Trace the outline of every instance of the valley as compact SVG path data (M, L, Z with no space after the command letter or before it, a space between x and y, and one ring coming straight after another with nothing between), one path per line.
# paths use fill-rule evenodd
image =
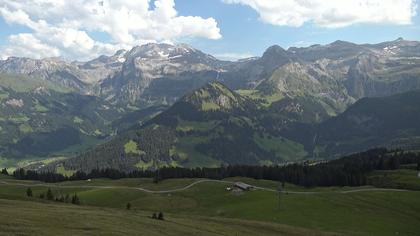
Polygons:
M302 48L290 48L286 50L278 46L269 47L261 57L233 62L219 60L188 45L150 44L119 51L111 56L103 56L87 62L68 62L57 59L38 60L14 57L0 62L0 99L2 107L0 125L0 166L12 169L21 167L36 168L45 167L44 159L60 158L56 166L67 171L80 170L79 158L90 157L97 166L84 166L86 172L94 168L108 167L129 170L136 168L150 168L156 160L163 166L197 167L202 166L215 167L224 164L251 164L268 165L309 160L326 160L375 147L403 148L409 150L418 149L418 132L416 123L418 107L415 102L420 85L417 81L418 71L412 66L418 63L416 57L420 43L401 39L389 42L360 45L342 41ZM388 126L384 129L372 125L395 123L393 114L406 114L404 126ZM123 147L130 143L134 149L126 152ZM163 148L158 152L152 151L157 145ZM383 132L366 134L369 129ZM108 146L106 153L100 153L103 146ZM410 108L402 108L403 103L410 104ZM73 158L61 164L63 158ZM375 107L376 111L369 112L370 107ZM385 107L392 107L387 113Z
M332 1L310 0L61 0L0 0L0 236L120 235L171 236L419 236L420 231L420 0L348 0Z

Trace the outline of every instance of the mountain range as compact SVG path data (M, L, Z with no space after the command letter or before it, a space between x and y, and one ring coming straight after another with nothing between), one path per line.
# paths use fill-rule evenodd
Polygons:
M260 57L245 59L233 62L219 60L187 45L149 44L133 48L129 51L121 50L110 56L103 56L88 62L68 62L55 58L39 60L15 57L0 62L0 95L1 109L0 150L3 160L19 160L36 159L62 155L77 157L53 164L72 170L110 167L129 170L157 165L186 166L215 166L223 164L277 164L308 159L327 159L376 146L402 147L409 149L417 148L418 125L413 121L417 119L420 83L420 42L398 39L390 42L360 45L342 41L337 41L327 45L313 45L309 47L284 49L279 46L272 46Z

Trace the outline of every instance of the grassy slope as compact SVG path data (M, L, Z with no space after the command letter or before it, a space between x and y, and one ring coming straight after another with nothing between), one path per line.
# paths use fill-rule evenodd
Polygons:
M419 171L413 170L403 169L398 170L384 171L376 171L372 173L369 177L369 181L376 186L391 188L400 188L416 190L420 190L420 178L416 177Z
M228 184L216 183L203 183L185 191L167 194L151 194L132 189L124 188L124 186L139 187L151 189L173 189L187 185L197 180L188 179L166 180L155 186L150 179L126 179L113 181L101 179L100 180L61 183L69 187L64 189L52 188L55 193L78 193L84 205L124 209L126 203L130 202L135 209L148 212L161 211L170 214L180 215L189 219L199 217L212 217L262 221L282 224L319 231L337 232L350 235L395 235L398 231L399 235L415 235L420 229L420 192L361 192L345 194L339 193L336 188L311 189L310 191L320 191L320 194L310 195L287 194L282 196L280 210L278 203L278 197L276 193L264 191L256 191L248 192L242 195L236 195L225 190ZM0 190L0 198L30 200L24 196L26 187L20 186L2 186ZM240 178L240 180L261 186L273 188L278 184L271 181L252 180ZM36 196L43 191L46 191L46 187L32 187ZM116 186L116 188L98 189L86 187L87 185L98 186ZM307 191L295 186L288 186L289 191Z
M35 79L24 76L16 75L4 74L0 74L0 84L4 87L10 88L18 92L25 92L32 91L37 88L42 87L59 92L65 93L72 92L72 90L59 85L55 84L52 82L45 80Z
M303 159L307 156L307 152L304 150L304 146L300 144L284 138L273 137L269 138L264 135L262 137L254 133L254 139L257 144L262 148L268 151L273 151L281 158L285 161L298 161Z
M128 211L124 210L108 209L82 206L82 207L62 204L38 203L20 201L0 200L0 207L2 214L0 222L0 235L152 235L254 235L258 234L269 235L308 235L309 231L292 227L269 223L244 221L245 220L222 219L195 217L178 217L170 215L166 215L166 220L162 221L154 220L149 217L150 213L134 210Z

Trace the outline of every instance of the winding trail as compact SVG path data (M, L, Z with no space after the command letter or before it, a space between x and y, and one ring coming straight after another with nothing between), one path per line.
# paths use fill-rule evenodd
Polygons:
M131 189L153 194L158 194L171 193L183 191L187 190L199 184L211 182L217 183L232 184L237 183L233 181L215 180L205 179L203 180L199 180L183 187L173 189L165 190L152 190L139 187L117 186L106 186L84 185L86 186L70 185L50 184L36 183L32 184L28 183L19 183L14 181L10 182L8 181L0 180L0 185L18 186L29 187L41 187L68 188L76 188L99 189ZM331 193L338 193L345 194L361 192L411 192L414 190L398 189L374 188L363 188L365 189L360 189L340 191L284 191L281 193L292 194L298 194L309 195ZM278 192L278 190L269 188L255 186L251 185L254 189L259 190L273 192Z

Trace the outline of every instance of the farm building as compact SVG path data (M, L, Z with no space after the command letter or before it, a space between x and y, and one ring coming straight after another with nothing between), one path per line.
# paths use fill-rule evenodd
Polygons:
M240 182L236 182L234 185L234 187L238 188L244 191L248 191L253 189L253 186L249 185L245 183Z

